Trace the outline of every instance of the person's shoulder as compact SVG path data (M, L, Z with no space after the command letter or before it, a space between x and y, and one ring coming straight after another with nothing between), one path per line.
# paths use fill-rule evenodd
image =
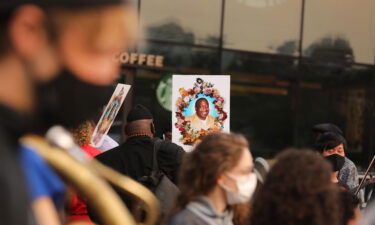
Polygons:
M192 115L185 117L185 121L186 120L190 121L195 119L196 115L197 114L192 114Z
M120 145L107 151L103 152L96 156L95 155L95 159L99 160L100 161L106 160L108 158L113 158L119 154L120 154L120 152L123 147L124 146Z
M345 162L343 163L347 164L348 167L356 167L353 161L346 157L345 158Z
M215 121L216 117L209 115L207 116L209 121Z
M158 141L162 142L160 144L160 149L164 150L175 151L184 151L182 147L170 141L163 140L159 139Z
M168 223L168 225L202 225L206 224L205 222L198 217L191 211L185 208L173 216Z

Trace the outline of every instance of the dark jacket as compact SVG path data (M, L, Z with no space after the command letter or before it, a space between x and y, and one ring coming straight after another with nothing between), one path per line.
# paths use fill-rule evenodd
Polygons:
M24 127L26 123L24 117L4 106L0 104L0 182L0 225L25 225L34 223L30 207L29 196L28 198L26 187L26 181L22 171L19 153L18 140L21 135L27 130Z
M150 174L152 167L153 152L154 140L146 136L131 137L126 142L115 148L107 151L95 157L97 160L121 173L130 177L138 181L142 177ZM170 178L172 182L176 183L179 169L184 151L181 147L173 143L167 141L163 141L157 154L157 158L160 171L161 170ZM120 196L130 209L132 207L131 199L120 191L116 190Z

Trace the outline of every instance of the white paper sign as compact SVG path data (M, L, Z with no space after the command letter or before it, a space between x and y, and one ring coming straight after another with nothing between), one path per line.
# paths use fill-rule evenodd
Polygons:
M187 151L191 151L197 143L201 141L204 136L211 132L218 131L230 132L230 76L226 75L173 75L172 100L172 141L181 146Z
M101 146L103 141L103 136L107 134L111 126L114 121L117 114L131 86L129 85L121 84L119 83L116 87L116 88L105 109L103 112L101 117L93 133L91 140L91 146L95 147L97 148Z

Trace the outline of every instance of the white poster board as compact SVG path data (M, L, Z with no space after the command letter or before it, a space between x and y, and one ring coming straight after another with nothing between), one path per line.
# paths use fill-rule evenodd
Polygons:
M101 117L93 133L91 140L91 146L97 148L101 146L103 141L103 137L107 134L111 126L114 121L117 114L122 105L125 98L129 91L131 86L119 83L116 87L116 88L103 112Z
M173 75L172 98L172 142L173 142L183 147L185 151L189 151L193 150L194 146L200 142L204 136L211 132L218 131L230 132L230 76L226 75Z

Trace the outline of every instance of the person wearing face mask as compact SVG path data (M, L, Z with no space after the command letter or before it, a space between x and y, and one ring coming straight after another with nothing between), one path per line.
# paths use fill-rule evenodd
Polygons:
M242 135L223 133L211 133L203 139L201 143L196 146L195 150L185 156L181 169L179 180L179 186L181 191L174 209L171 213L171 217L169 221L169 225L181 225L185 224L204 225L233 225L233 206L238 204L249 203L256 188L257 182L256 176L253 172L253 162L247 141Z
M354 191L357 188L359 179L358 176L358 172L356 167L354 163L348 158L345 155L346 145L347 147L346 141L343 136L337 133L331 132L325 132L318 137L315 143L315 149L321 154L325 157L330 155L335 154L341 155L344 159L344 165L340 169L337 176L340 181L347 186L350 190Z
M0 140L1 147L0 156L0 224L15 225L34 224L28 198L32 198L32 207L38 224L58 224L57 217L53 215L54 206L50 198L44 188L39 189L41 184L49 184L44 182L46 165L38 164L43 160L36 154L26 154L36 150L18 146L18 140L24 133L37 132L41 135L50 126L54 124L61 124L67 127L73 126L86 119L104 103L100 99L108 98L105 94L119 73L119 63L112 60L114 54L122 50L129 42L133 35L131 31L135 16L133 11L124 5L122 0L0 0L0 29L2 34L0 38ZM24 180L20 158L25 170L40 178L41 183L34 183L35 179ZM38 193L38 196L27 196L27 191Z
M331 178L332 182L338 185L341 189L345 190L349 190L349 187L344 183L342 181L338 179L338 174L341 168L343 167L345 160L341 155L335 154L334 154L323 157L331 164L332 168L332 174Z

